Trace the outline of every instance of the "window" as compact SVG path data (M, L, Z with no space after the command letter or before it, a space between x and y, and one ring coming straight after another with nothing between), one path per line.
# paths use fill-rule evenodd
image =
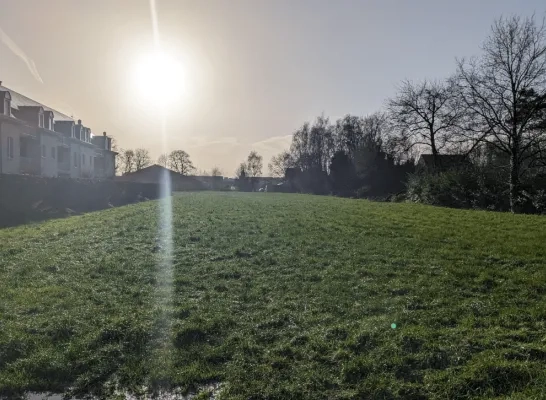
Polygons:
M4 114L9 116L11 115L10 108L11 108L10 101L9 99L4 99Z
M27 140L21 139L20 142L20 156L23 157L28 157L28 147Z
M82 165L85 165L85 156L83 153L81 157L82 159Z
M7 140L7 155L8 159L13 159L14 157L14 144L13 139L12 137L8 137Z
M55 147L52 147L51 150L51 158L54 159L56 158L56 151Z
M73 153L73 157L74 167L77 167L77 153Z
M44 127L44 116L43 114L39 114L39 127Z
M91 167L93 164L93 160L92 156L89 156L89 163Z
M41 145L41 154L42 158L45 158L46 156L46 147L45 145Z

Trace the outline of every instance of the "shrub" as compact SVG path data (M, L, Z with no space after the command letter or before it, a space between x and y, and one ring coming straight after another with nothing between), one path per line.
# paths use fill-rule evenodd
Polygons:
M544 214L546 213L546 191L542 189L540 189L535 192L532 197L532 204L535 209L537 213Z
M472 208L475 193L479 191L478 179L467 169L461 169L442 172L423 173L411 174L408 181L407 189L407 197L410 201L421 202L427 204L459 208Z
M389 197L389 201L394 202L404 202L408 200L407 195L405 192L400 192Z
M369 196L370 192L370 187L368 186L363 186L359 188L358 188L356 192L356 197L359 198L366 198Z
M491 169L471 167L438 172L424 172L410 175L407 186L407 199L411 201L434 205L458 208L468 208L504 211L509 209L506 180L503 174Z

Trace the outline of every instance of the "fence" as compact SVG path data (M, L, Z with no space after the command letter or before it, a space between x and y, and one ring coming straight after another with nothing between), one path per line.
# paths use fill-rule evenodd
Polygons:
M151 183L122 182L111 180L79 180L67 178L50 178L20 175L0 175L0 227L12 226L32 221L45 219L58 216L64 216L73 212L88 212L131 203L146 199L155 199L160 197L160 185Z

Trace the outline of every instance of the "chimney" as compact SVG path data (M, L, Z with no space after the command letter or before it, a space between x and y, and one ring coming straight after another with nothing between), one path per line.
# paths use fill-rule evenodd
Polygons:
M105 138L107 135L107 134L104 130L103 135Z
M2 86L2 81L0 81L0 86Z
M81 125L82 124L82 120L80 118L78 121L78 125Z

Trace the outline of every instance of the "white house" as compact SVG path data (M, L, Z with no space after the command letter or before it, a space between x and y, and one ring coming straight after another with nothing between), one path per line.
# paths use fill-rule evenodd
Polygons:
M0 174L26 174L50 177L62 176L76 178L112 178L115 174L115 160L116 152L112 151L111 144L111 138L104 133L99 136L94 136L89 128L83 126L81 120L75 121L70 117L3 86L0 81Z

